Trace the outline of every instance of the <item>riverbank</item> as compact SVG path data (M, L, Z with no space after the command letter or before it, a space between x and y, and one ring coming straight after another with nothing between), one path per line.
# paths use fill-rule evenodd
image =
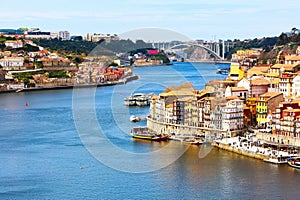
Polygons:
M46 90L52 90L71 89L76 88L95 87L100 87L118 85L122 85L134 80L138 80L140 76L136 75L131 75L126 77L125 77L117 81L113 81L104 83L90 84L71 85L66 85L47 87L33 87L27 88L17 89L1 90L0 93L11 93L28 92Z
M206 64L204 63L211 64L228 64L232 63L230 61L222 60L215 61L211 60L185 60L185 62L196 63L201 63Z
M286 150L282 150L274 149L263 147L263 146L260 141L255 137L247 136L249 137L248 139L239 137L228 138L224 138L220 140L216 140L212 141L212 146L221 149L241 155L261 160L266 160L271 158L290 157L298 156L298 155L294 153L290 153Z
M149 63L145 64L135 64L131 67L136 68L151 67L156 67L165 66L174 65L172 63L162 64L154 64L156 63L152 64L147 64Z
M241 155L261 160L268 159L269 156L267 156L263 154L258 154L255 152L243 149L244 148L239 148L233 145L232 144L232 143L220 140L217 140L212 142L212 146L213 146L220 149L235 153Z

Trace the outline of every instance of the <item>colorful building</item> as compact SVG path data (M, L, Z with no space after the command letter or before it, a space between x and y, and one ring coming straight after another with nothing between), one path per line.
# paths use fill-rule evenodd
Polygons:
M229 76L231 80L241 80L244 76L244 69L241 67L240 67L239 63L231 63L230 70L230 76Z
M294 73L289 73L285 72L283 73L282 73L280 77L279 88L279 92L283 93L284 97L291 96L293 92L292 89L293 81L296 76L296 74Z
M222 126L223 130L232 131L240 130L244 128L244 118L243 101L238 99L234 99L236 100L231 100L227 102L225 107L223 107L222 112Z
M296 133L296 124L295 122L298 116L300 116L300 109L285 109L287 110L283 110L283 117L280 121L280 135L288 136L290 137L294 137Z
M267 127L267 122L268 122L267 118L268 114L270 114L275 111L276 106L278 106L281 101L282 103L283 99L283 95L282 93L274 92L268 92L266 93L259 96L261 97L257 100L256 107L256 117L258 125L259 126L263 127Z
M268 90L270 86L270 81L264 78L253 78L253 76L250 80L250 97L259 98L260 95L265 93L269 91Z

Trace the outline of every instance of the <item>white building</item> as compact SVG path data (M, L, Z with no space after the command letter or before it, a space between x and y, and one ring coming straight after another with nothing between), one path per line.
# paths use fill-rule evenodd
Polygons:
M155 107L156 113L156 120L160 122L164 122L165 120L165 103L164 99L160 98L157 100L156 101L156 109Z
M227 102L225 107L223 107L222 112L222 129L225 130L230 131L239 130L243 128L244 126L243 117L244 119L243 101L238 99L234 99L236 100L231 100Z
M300 56L292 55L290 56L285 56L285 64L300 64Z
M298 75L294 77L292 87L292 95L296 96L300 96L300 74L298 74Z
M5 40L5 45L6 47L17 48L22 48L23 46L23 42L20 40L7 40L6 42Z
M216 105L211 115L211 124L210 128L216 129L218 130L222 130L222 119L223 107L226 105L222 103L217 105Z
M115 33L114 35L108 34L90 34L88 33L85 39L88 41L97 42L98 42L103 39L104 40L107 42L110 42L112 40L117 40L115 41L119 40L119 38Z
M70 40L70 33L67 31L59 31L58 36L60 38L62 39L60 40Z
M25 39L51 39L51 33L49 32L29 32L25 35Z
M237 97L245 99L249 97L249 91L244 87L230 87L228 86L225 91L225 97L233 96L237 96Z
M166 113L165 118L165 122L168 123L173 123L173 104L168 104L166 107L165 115Z
M250 90L250 81L246 78L241 79L237 84L237 87L243 87L247 89L249 92Z
M51 40L52 39L59 38L59 37L58 33L54 32L51 32L50 35Z
M291 73L282 73L280 78L279 87L279 92L283 93L283 96L286 97L291 96L293 91L292 89L293 81L296 75Z
M7 57L9 58L4 58L0 59L0 64L3 68L5 70L11 70L15 67L22 67L24 63L24 58L22 57Z

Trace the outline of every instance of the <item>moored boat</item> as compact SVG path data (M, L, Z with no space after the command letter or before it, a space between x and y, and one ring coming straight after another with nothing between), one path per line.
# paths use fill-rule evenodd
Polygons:
M288 162L288 165L294 168L300 169L300 157L297 157L293 158L289 158L287 164Z
M268 159L264 159L264 162L266 162L274 164L284 164L288 163L288 158L290 158L290 156L280 156L276 157L269 157Z
M134 133L136 134L132 134L132 138L139 139L150 140L155 141L159 141L161 140L160 137L156 136L152 134L142 133Z
M146 127L136 127L131 130L132 134L132 138L137 139L149 140L154 141L163 141L168 140L168 135L165 135L157 134L151 131Z
M125 98L124 100L124 104L127 106L135 106L136 104L136 100L130 96L130 97Z
M141 118L134 115L131 115L130 118L131 123L132 122L136 122L141 121Z
M153 95L147 95L140 93L136 93L128 97L124 98L124 104L127 106L141 106L139 107L145 106L149 106L150 104L150 100L152 96Z
M148 106L150 102L149 103L149 99L145 96L140 96L142 97L138 97L135 101L136 101L136 105L139 106Z
M182 142L186 144L197 145L203 144L203 141L191 139L186 139L182 141Z

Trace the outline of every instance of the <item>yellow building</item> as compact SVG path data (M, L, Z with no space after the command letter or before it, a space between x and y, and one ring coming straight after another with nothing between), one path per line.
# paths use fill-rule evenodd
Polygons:
M230 79L233 80L241 80L244 76L244 68L242 67L240 67L239 63L231 63L230 70Z
M261 95L256 104L256 115L257 123L259 126L266 127L267 119L267 115L270 113L274 112L279 103L283 101L283 95L282 93L274 92L268 92L266 93Z
M238 51L234 54L232 54L232 60L238 61L240 60L244 60L246 58L250 57L254 55L258 55L260 54L258 50L256 49L248 49L244 50L236 50Z

